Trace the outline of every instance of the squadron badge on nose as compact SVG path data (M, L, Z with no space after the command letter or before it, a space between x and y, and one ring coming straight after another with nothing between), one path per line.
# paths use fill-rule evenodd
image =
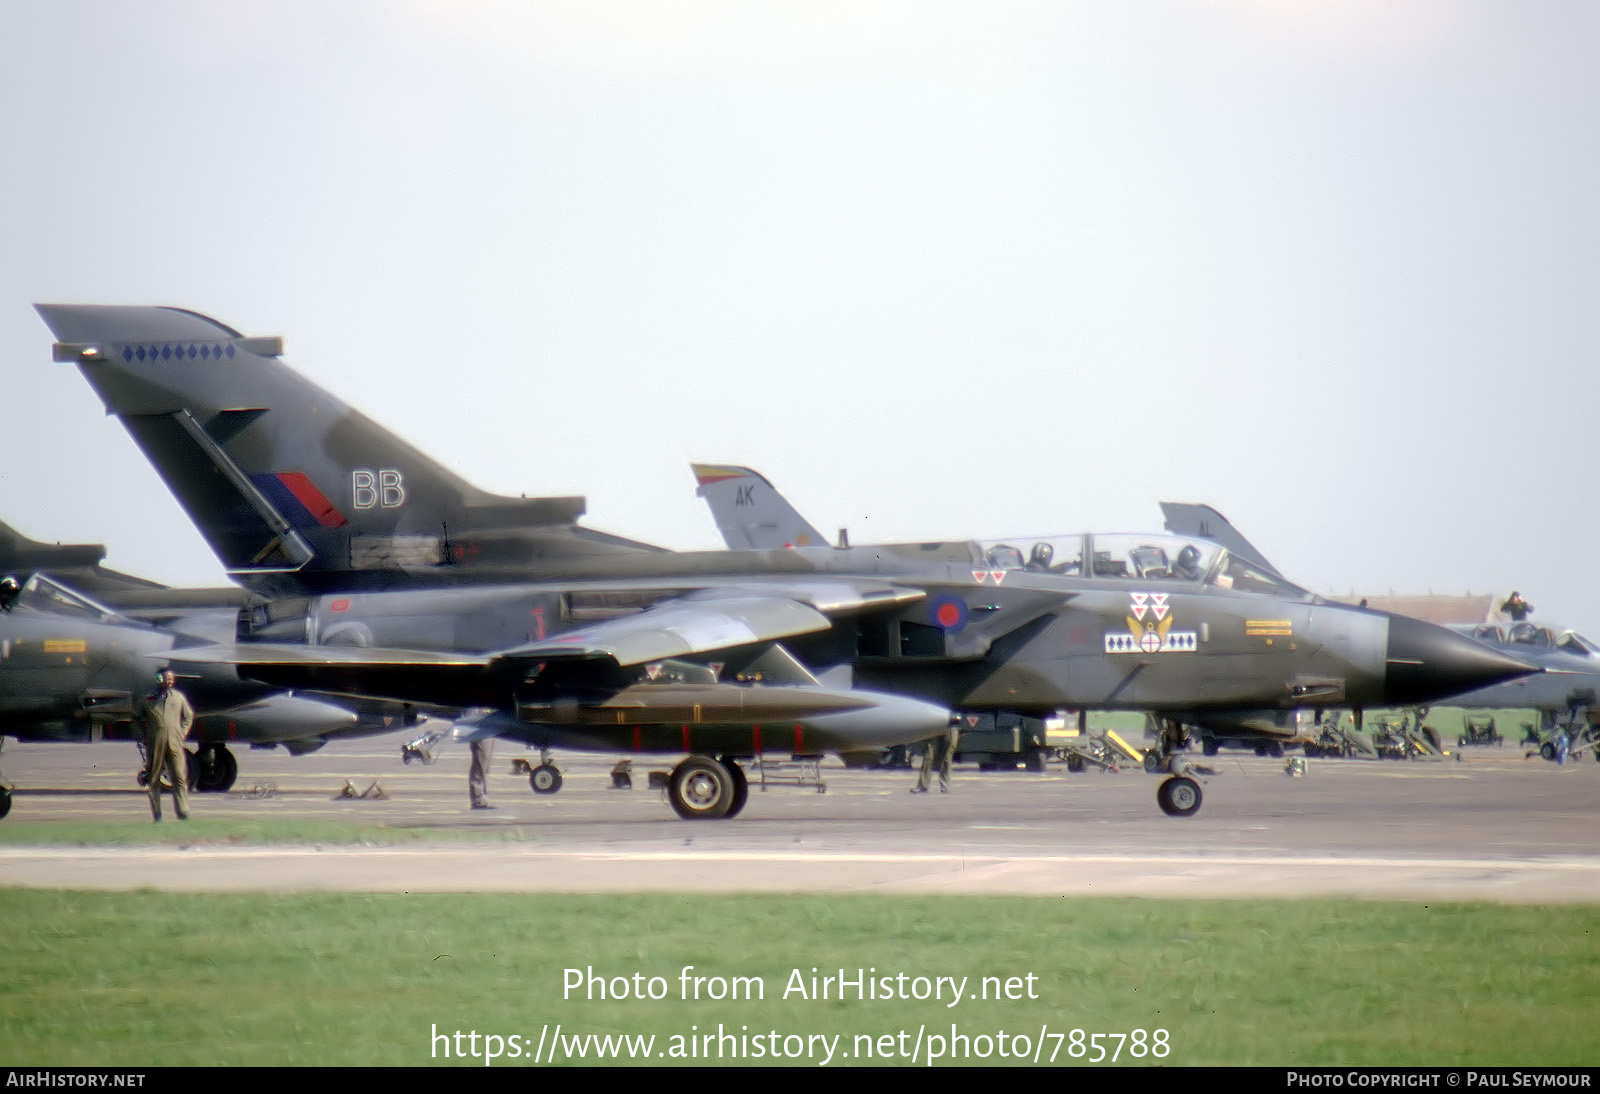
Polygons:
M1131 596L1130 615L1125 617L1127 631L1107 632L1104 637L1105 653L1139 653L1150 654L1176 652L1195 652L1198 642L1196 632L1172 630L1173 619L1168 602L1169 593L1161 592L1132 592Z

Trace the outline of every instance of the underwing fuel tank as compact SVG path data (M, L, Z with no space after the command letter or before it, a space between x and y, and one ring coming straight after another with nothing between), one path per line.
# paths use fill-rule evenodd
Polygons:
M524 722L557 728L641 751L673 752L694 751L752 754L766 750L813 754L829 751L861 751L926 739L946 732L951 716L947 708L918 699L867 690L792 686L745 686L722 683L638 683L592 703L569 698L518 704L518 717Z
M354 712L325 701L285 694L277 694L227 710L198 716L196 737L200 740L222 742L237 741L255 744L268 744L341 733L356 726L358 718Z

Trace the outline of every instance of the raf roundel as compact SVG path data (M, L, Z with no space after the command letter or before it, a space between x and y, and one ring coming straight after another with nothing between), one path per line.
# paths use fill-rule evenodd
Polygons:
M929 606L930 621L936 626L951 633L961 630L966 625L969 615L968 605L962 597L946 593L933 598Z

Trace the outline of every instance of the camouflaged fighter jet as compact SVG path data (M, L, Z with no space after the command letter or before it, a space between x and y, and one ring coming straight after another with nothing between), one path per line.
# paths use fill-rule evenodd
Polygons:
M30 539L0 521L0 735L27 741L139 740L131 724L133 695L152 689L157 657L178 645L213 644L233 637L239 607L260 601L239 588L175 589L101 566L107 549L100 544L48 544ZM277 694L252 681L241 681L232 666L212 665L185 674L181 687L192 692L197 714L188 768L195 790L222 792L233 786L239 767L229 745L266 749L280 745L296 756L319 749L328 738L369 735L417 723L420 713L391 704L312 695Z
M1456 618L1490 615L1485 622L1450 625L1451 629L1537 665L1542 671L1449 697L1444 705L1465 710L1526 709L1541 713L1540 755L1555 761L1569 744L1574 750L1591 748L1600 737L1600 728L1592 724L1600 719L1600 648L1574 631L1533 622L1494 618L1500 598L1485 596L1429 597L1389 597L1385 600L1431 609L1441 619L1460 611ZM1264 568L1277 572L1255 547L1219 512L1207 505L1162 502L1167 531L1209 537ZM1425 706L1415 710L1415 723L1420 726L1427 711ZM1458 746L1474 743L1465 735L1458 739Z
M681 816L729 817L743 801L739 760L764 753L866 750L924 739L942 730L952 709L1045 713L1064 707L1158 712L1176 723L1212 709L1418 702L1533 671L1529 665L1435 626L1324 603L1210 543L1156 542L1149 537L1070 537L1027 544L958 542L863 547L670 553L578 527L581 499L519 501L484 495L282 365L280 339L249 338L213 320L180 309L39 305L56 336L55 359L73 362L131 432L236 576L300 595L251 610L233 647L181 655L229 660L263 683L492 710L507 735L536 744L688 754L673 773L670 797ZM1176 770L1157 791L1163 810L1185 816L1200 808L1200 785Z
M1483 623L1452 628L1541 667L1541 674L1503 682L1450 698L1446 705L1467 710L1534 710L1541 716L1537 747L1542 758L1563 763L1584 751L1593 751L1600 742L1600 647L1574 631L1524 620L1507 624ZM1465 736L1458 739L1458 746L1481 742Z
M135 697L153 690L159 661L172 658L184 643L210 645L234 633L236 611L188 612L185 630L160 628L123 615L37 571L24 582L0 578L0 735L30 742L57 741L141 740L132 723ZM191 662L179 669L180 685L197 711L189 770L197 790L224 791L234 783L238 764L227 745L246 743L256 748L282 745L295 755L313 750L331 736L382 732L399 724L396 712L368 704L355 707L312 696L281 694L269 686L241 678L231 664ZM0 818L10 809L10 789L0 787Z
M1178 538L1137 534L1054 537L1023 536L982 543L986 551L1014 566L1026 551L1028 568L1052 567L1061 540L1074 544L1077 553L1060 568L1069 574L1083 573L1082 558L1094 557L1091 575L1150 573L1150 558L1159 559L1155 569L1178 575L1213 565L1211 552L1220 547L1228 559L1225 569L1246 568L1265 582L1278 582L1312 600L1320 600L1294 586L1227 519L1209 505L1162 502L1166 528ZM738 465L691 464L697 483L696 495L704 498L726 543L767 548L793 547L800 543L820 541L820 535L764 476ZM1262 755L1282 755L1283 746L1301 735L1297 717L1300 707L1227 708L1217 705L1162 717L1156 760L1193 737L1207 756L1216 754L1220 742L1252 747ZM1539 676L1529 676L1497 687L1539 687ZM1269 621L1256 620L1258 636L1271 639ZM1204 558L1195 553L1209 542ZM1316 709L1322 705L1310 700L1305 705Z

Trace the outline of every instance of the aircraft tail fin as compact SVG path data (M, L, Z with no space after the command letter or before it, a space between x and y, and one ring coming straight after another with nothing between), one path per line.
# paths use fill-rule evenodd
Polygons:
M104 545L94 544L47 544L27 537L0 520L0 570L9 573L30 573L36 570L66 570L95 567L104 559L106 552Z
M1203 504L1161 502L1165 528L1174 535L1199 537L1218 543L1232 555L1242 559L1279 577L1284 577L1223 515L1211 506Z
M122 595L135 595L142 592L165 591L165 586L100 566L106 554L106 546L99 544L53 544L37 541L23 535L8 524L0 521L0 573L22 578L41 572L49 573L97 595L113 592Z
M705 499L729 549L777 549L805 546L827 546L827 540L796 511L765 477L745 467L696 463L691 465L697 481L696 495Z
M250 337L200 313L169 307L38 304L36 309L55 335L54 359L76 364L109 411L120 419L227 568L237 575L301 571L411 568L460 563L515 565L537 558L653 548L575 526L586 506L583 497L511 498L482 491L284 364L281 337Z

